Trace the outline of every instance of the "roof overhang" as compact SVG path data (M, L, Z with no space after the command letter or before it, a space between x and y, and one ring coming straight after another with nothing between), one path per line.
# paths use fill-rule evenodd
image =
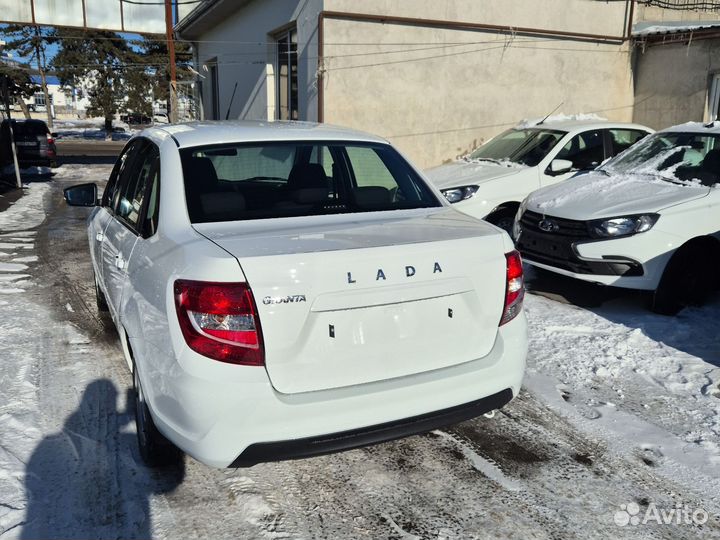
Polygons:
M174 30L179 39L191 41L198 39L202 34L211 30L230 15L236 12L247 4L254 0L202 0L189 14L184 17L174 26Z
M717 37L720 32L720 20L709 21L663 21L653 22L649 21L636 24L633 28L632 37L637 41L645 41L651 43L672 43L685 42L697 39L704 39L712 37Z

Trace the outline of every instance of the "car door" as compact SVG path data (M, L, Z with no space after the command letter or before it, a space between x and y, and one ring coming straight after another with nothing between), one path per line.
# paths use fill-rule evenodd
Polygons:
M579 171L586 170L590 170L598 166L605 158L605 143L603 130L599 129L593 129L574 135L559 151L551 160L558 159L566 160L572 162L572 169L568 172L557 174L551 172L549 162L545 169L541 172L541 182L542 186L551 185L571 177Z
M129 152L135 144L134 142L126 146L117 161L113 169L103 192L99 208L91 215L89 224L90 252L96 279L98 284L102 287L104 293L103 274L103 255L102 251L103 243L107 226L113 219L113 206L118 188L119 184L119 177L127 162Z
M104 236L103 247L104 281L106 289L106 297L113 317L119 327L124 288L127 284L127 268L142 226L145 209L145 202L149 186L159 166L159 151L153 143L144 139L139 139L136 145L128 151L127 163L119 176L118 187L114 203L114 218L108 225Z

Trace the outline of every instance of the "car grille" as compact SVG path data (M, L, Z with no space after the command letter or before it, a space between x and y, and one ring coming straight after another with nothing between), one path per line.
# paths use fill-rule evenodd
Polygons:
M548 235L554 238L559 237L563 237L572 238L574 242L580 239L590 239L586 221L579 221L549 216L545 216L537 212L526 211L521 218L521 224L523 231L530 231L544 235ZM557 225L559 228L551 233L543 232L539 227L539 223L546 218Z
M517 247L525 259L580 274L613 275L638 276L643 274L642 265L629 259L621 262L587 261L579 258L573 247L574 243L591 240L586 222L548 216L535 212L527 211L521 216L520 223L522 231L517 241ZM539 223L545 219L551 221L557 227L551 232L540 230Z

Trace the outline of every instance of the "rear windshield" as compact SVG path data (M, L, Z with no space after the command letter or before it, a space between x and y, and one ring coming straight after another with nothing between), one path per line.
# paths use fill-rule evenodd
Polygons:
M270 142L246 144L232 144L191 148L181 150L187 205L191 223L245 220L358 212L421 208L441 206L440 202L404 159L391 146L357 143L311 141L307 142Z
M13 130L15 135L45 135L48 131L46 124L41 121L32 122L34 121L25 121L23 122L13 122Z

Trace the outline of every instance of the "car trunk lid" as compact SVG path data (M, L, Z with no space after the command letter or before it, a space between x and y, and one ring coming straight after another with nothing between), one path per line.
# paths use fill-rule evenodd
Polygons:
M259 312L266 352L266 368L274 388L281 393L295 393L337 388L415 374L467 362L487 355L494 345L504 303L506 266L502 235L490 226L445 207L418 211L315 217L194 225L198 231L236 257L252 289Z

